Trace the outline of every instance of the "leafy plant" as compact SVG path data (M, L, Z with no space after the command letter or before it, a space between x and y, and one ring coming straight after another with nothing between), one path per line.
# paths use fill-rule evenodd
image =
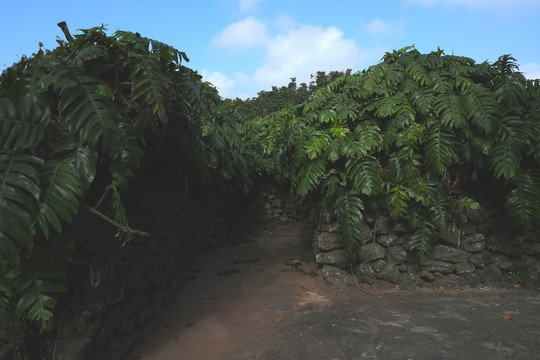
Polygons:
M203 88L207 87L197 73L181 64L189 59L185 54L163 43L143 37L139 34L121 31L108 36L103 26L84 30L72 37L64 23L60 23L68 41L58 40L58 47L51 51L40 50L31 57L22 59L0 75L0 317L7 322L40 322L42 331L53 314L57 294L64 291L65 261L72 255L74 240L62 235L69 227L73 217L81 214L81 210L113 225L119 230L117 236L127 241L135 234L146 235L130 228L120 194L136 171L147 147L158 148L167 133L184 151L177 161L198 170L194 174L207 172L209 154L214 152L211 144L206 144L201 133L202 119L209 116ZM13 340L14 336L2 328L0 337Z
M422 254L428 249L436 231L445 229L456 212L477 207L477 202L464 194L467 185L480 175L484 181L489 178L499 184L491 191L507 193L504 202L508 217L517 225L529 228L540 218L540 199L538 171L540 158L537 144L540 139L539 82L526 80L517 70L515 59L505 54L494 63L477 64L470 58L448 55L440 50L422 55L412 46L386 54L381 62L364 71L340 78L320 90L310 99L301 104L285 109L273 117L269 138L268 152L281 164L280 174L294 186L299 194L321 192L325 204L330 204L338 215L343 240L347 246L354 247L362 243L360 227L365 204L376 204L371 210L388 212L393 219L406 219L414 233L409 246Z

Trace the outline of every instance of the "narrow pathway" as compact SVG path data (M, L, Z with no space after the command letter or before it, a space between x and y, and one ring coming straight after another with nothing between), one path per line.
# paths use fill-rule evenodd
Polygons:
M179 280L184 283L175 300L170 304L162 321L146 341L130 352L129 360L225 359L256 359L265 348L272 346L281 335L280 330L285 324L291 322L301 314L317 311L331 304L329 295L325 294L323 280L310 260L312 231L308 225L300 223L279 226L272 231L264 231L250 243L212 251L199 264L201 271Z
M540 292L514 289L419 289L412 291L386 290L328 289L319 275L311 276L316 268L311 261L311 229L301 223L278 227L274 231L260 234L252 243L217 250L209 253L200 265L201 270L193 280L186 282L163 315L163 319L148 339L131 351L128 360L341 360L367 359L398 360L466 359L475 360L538 359L540 352ZM302 260L302 266L287 264L288 260Z

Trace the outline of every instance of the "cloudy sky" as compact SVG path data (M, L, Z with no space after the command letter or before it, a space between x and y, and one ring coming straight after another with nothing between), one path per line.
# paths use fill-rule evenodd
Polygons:
M47 49L55 48L57 36L63 36L56 23L66 21L72 33L82 29L105 24L111 34L116 30L132 31L169 44L186 53L191 60L187 65L196 70L217 87L224 98L253 97L260 91L287 84L291 77L296 77L298 83L310 81L310 75L320 71L343 70L362 70L378 62L385 52L414 44L420 52L429 52L441 47L446 53L470 57L479 62L496 60L500 55L511 54L517 59L521 70L528 78L540 78L540 0L284 0L197 0L155 1L94 0L90 2L44 0L0 0L3 14L0 24L0 71L19 59L23 55L30 55L38 49L38 43L42 42Z

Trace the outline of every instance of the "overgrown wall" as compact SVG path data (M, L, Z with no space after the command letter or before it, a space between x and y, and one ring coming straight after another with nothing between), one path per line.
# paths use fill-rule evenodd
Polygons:
M398 288L407 289L420 286L453 288L462 286L467 287L487 286L506 287L517 285L535 289L540 289L540 232L512 230L503 215L481 208L475 211L471 210L462 215L451 224L446 232L436 233L436 240L424 259L420 259L417 253L408 249L411 233L403 222L395 221L384 215L376 216L367 216L363 225L363 237L366 242L364 246L352 252L346 250L339 238L337 221L325 212L316 227L313 240L313 247L316 260L322 267L323 275L330 283L357 286L351 275L351 269L359 285L373 285L381 282L394 284Z

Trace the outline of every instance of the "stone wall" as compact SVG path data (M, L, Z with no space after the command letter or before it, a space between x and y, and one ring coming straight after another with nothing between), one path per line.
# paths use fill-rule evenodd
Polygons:
M366 217L362 226L365 245L353 252L347 251L340 240L337 222L329 216L321 216L314 233L313 246L316 262L321 266L324 277L329 283L356 286L355 282L351 275L351 269L358 283L373 285L379 283L406 289L420 286L445 287L473 287L480 286L509 287L518 284L528 288L540 289L540 232L511 230L504 216L481 208L474 211L468 211L464 214L444 232L436 234L436 240L425 259L420 259L415 251L409 249L411 234L405 223L392 220L388 216Z

